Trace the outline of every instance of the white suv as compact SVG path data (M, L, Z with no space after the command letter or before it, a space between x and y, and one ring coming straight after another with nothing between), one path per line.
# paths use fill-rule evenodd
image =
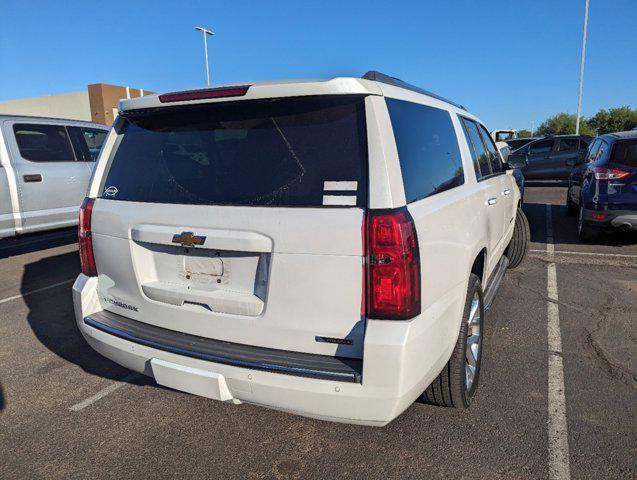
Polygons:
M386 425L417 399L434 404L464 408L471 404L480 371L484 320L507 266L517 266L525 254L530 231L519 205L519 192L508 165L503 163L485 126L461 106L380 73L370 72L362 78L258 83L146 96L120 102L120 115L109 135L80 215L80 248L82 271L73 288L77 325L90 345L101 354L128 368L153 377L161 385L223 401L246 402L317 418L372 425Z

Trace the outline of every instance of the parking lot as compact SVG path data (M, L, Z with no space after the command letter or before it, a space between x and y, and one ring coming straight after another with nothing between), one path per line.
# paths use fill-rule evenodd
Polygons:
M488 320L483 373L476 400L469 410L457 412L416 403L385 428L360 427L312 420L249 405L234 406L166 389L99 356L84 341L75 327L70 287L79 270L75 230L64 230L0 241L0 461L2 478L171 478L182 476L241 478L547 478L552 468L557 478L602 478L635 478L636 398L637 243L634 236L622 233L604 236L598 245L578 243L575 218L566 216L564 187L553 184L527 185L524 208L530 221L532 242L528 256L519 269L508 271ZM563 370L564 390L556 379Z

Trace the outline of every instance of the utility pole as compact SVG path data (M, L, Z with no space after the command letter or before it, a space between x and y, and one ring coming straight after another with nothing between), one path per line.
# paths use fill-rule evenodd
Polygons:
M578 104L576 122L576 129L575 134L578 136L579 132L581 113L581 107L583 84L584 69L585 59L585 53L587 33L587 27L589 4L589 0L585 0L585 8L584 21L582 41L581 56L580 72L579 87Z
M214 35L214 32L210 30L203 27L195 27L195 29L203 32L204 50L205 57L206 79L207 85L210 85L210 78L208 58L207 41L207 35Z

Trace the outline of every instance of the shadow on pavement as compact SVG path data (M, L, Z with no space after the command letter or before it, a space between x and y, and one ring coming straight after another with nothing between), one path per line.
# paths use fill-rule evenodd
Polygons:
M552 180L554 181L546 180L531 180L525 179L525 185L528 185L530 187L568 187L568 180Z
M579 241L577 237L577 217L567 215L565 205L552 205L551 209L552 219L553 238L554 244L593 245L601 245L619 247L633 245L637 244L637 233L618 230L613 230L603 231L597 240L593 243ZM532 203L525 203L522 207L526 214L529 221L532 242L542 243L546 243L546 204Z
M46 232L41 232L3 239L0 240L0 259L24 254L55 247L71 244L77 242L77 228L73 227L69 228Z
M76 326L71 291L71 284L66 284L46 291L24 296L24 301L28 308L27 320L36 337L45 347L58 356L67 361L77 365L90 374L112 379L120 380L130 372L126 369L98 354L87 344ZM80 271L78 255L75 251L45 258L25 265L20 290L23 295L33 289L32 285L42 278L44 272L53 271L63 265L68 269L72 266L75 276ZM141 384L146 382L142 379L131 383Z
M0 383L0 413L5 407L5 400L3 392L2 386Z

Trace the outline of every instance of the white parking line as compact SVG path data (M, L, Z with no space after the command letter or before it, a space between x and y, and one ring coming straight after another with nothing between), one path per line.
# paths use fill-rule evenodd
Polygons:
M18 299L23 298L27 296L47 290L71 283L75 281L75 279L68 280L43 287L27 292L23 294L17 295L0 300L0 304L6 303Z
M604 257L634 258L637 259L637 255L623 254L600 253L594 252L588 252L566 251L559 251L553 250L554 254L579 255L597 256ZM535 253L547 253L549 250L531 249L528 251Z
M561 336L558 300L558 290L556 276L556 266L553 261L554 250L552 224L552 214L551 205L546 204L546 252L550 260L547 266L547 286L548 300L547 304L548 322L547 332L548 336L548 428L549 480L570 480L570 471L567 421Z
M140 374L136 373L131 373L118 381L101 390L94 395L68 408L71 411L78 412L117 390L128 383L140 377Z

